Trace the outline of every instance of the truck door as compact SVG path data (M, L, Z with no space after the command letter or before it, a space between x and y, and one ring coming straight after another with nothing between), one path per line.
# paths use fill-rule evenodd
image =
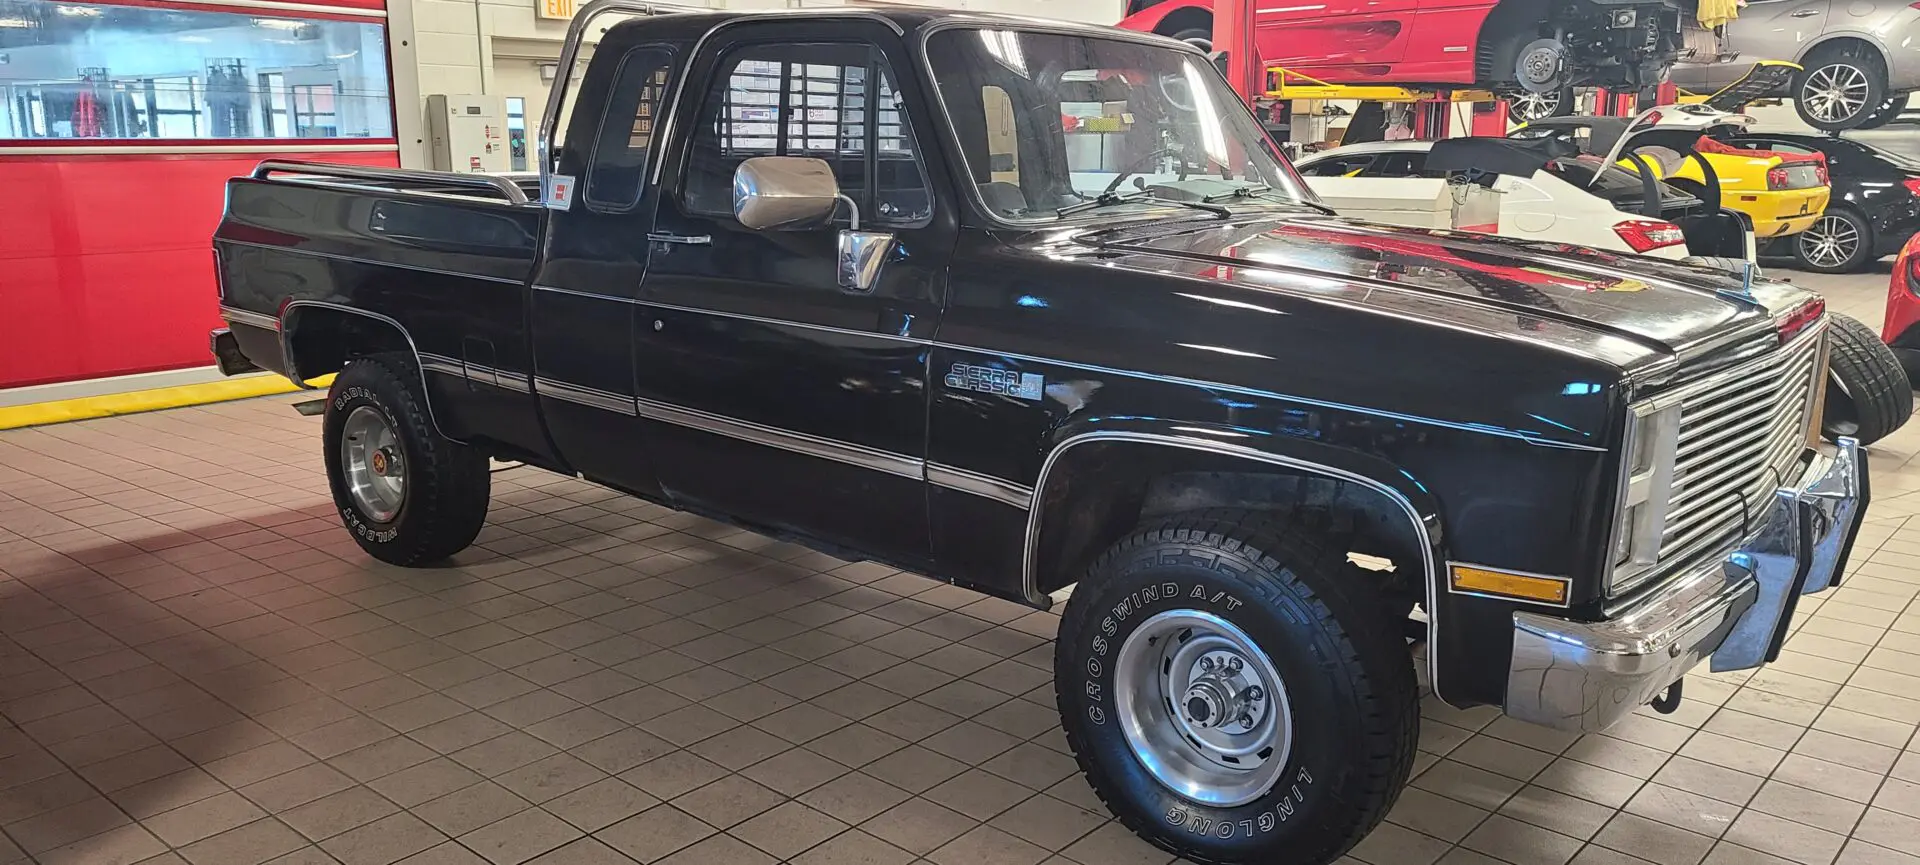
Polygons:
M661 483L677 503L871 552L898 564L922 562L930 556L924 478L929 350L942 305L945 270L955 239L951 194L936 195L948 182L933 146L928 97L908 63L897 33L878 21L843 18L827 22L756 21L722 29L694 63L673 124L681 135L665 168L635 337L639 408L655 450ZM834 224L813 229L759 232L740 226L731 211L734 168L748 158L773 155L820 158L832 165L842 191L858 208L861 229L891 232L898 242L869 293L841 287L835 246L849 216L843 203Z
M681 52L666 44L603 44L597 49L570 102L580 106L565 129L547 196L551 211L542 264L534 277L531 300L534 329L535 388L549 433L566 464L589 477L648 497L662 497L645 447L635 401L633 326L653 219L654 191L645 177L654 153L654 123Z

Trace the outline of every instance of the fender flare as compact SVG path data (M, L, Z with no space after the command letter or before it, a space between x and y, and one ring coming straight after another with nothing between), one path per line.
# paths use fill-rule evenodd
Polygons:
M1022 591L1029 602L1044 610L1052 600L1038 590L1036 567L1044 497L1052 471L1062 455L1079 445L1100 442L1129 442L1211 453L1287 468L1359 484L1386 497L1404 512L1418 539L1423 561L1424 607L1428 613L1427 632L1428 646L1436 645L1439 623L1436 614L1440 559L1432 537L1438 529L1437 505L1430 496L1422 495L1425 511L1397 486L1356 471L1305 458L1180 433L1109 429L1080 432L1060 438L1046 455L1032 490L1022 561ZM1428 652L1429 675L1436 696L1440 696L1437 652Z
M296 313L305 308L315 308L364 317L381 323L393 329L402 336L415 359L415 370L419 377L422 398L430 422L438 435L453 441L461 441L447 435L439 423L426 377L426 366L414 340L404 325L392 317L379 313L334 302L314 300L291 300L283 305L278 320L278 331L286 369L285 376L302 390L316 390L299 375L292 339Z

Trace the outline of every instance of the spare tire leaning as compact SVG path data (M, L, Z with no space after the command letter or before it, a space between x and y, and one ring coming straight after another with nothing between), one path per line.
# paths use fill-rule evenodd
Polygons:
M1830 440L1843 436L1852 436L1865 445L1883 439L1901 427L1912 415L1914 408L1914 391L1897 357L1869 326L1845 314L1831 313L1828 384L1822 421L1822 434Z

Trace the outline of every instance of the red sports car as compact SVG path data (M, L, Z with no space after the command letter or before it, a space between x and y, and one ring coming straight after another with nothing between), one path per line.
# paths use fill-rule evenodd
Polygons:
M1690 0L1300 0L1257 0L1253 9L1260 60L1337 84L1470 85L1502 92L1554 93L1577 84L1637 88L1658 83L1687 44L1682 30L1700 30ZM1214 0L1131 0L1122 28L1163 34L1211 49Z
M1920 385L1920 234L1916 234L1905 245L1895 262L1887 294L1885 317L1881 334L1882 340L1890 346L1912 381Z

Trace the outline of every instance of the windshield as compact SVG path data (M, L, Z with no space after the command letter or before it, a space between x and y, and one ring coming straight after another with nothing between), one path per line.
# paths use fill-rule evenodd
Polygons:
M932 70L973 179L988 210L1010 221L1049 221L1098 204L1151 208L1173 201L1306 206L1315 200L1255 121L1202 56L1174 48L1121 39L1055 33L970 29L941 30L927 44Z

